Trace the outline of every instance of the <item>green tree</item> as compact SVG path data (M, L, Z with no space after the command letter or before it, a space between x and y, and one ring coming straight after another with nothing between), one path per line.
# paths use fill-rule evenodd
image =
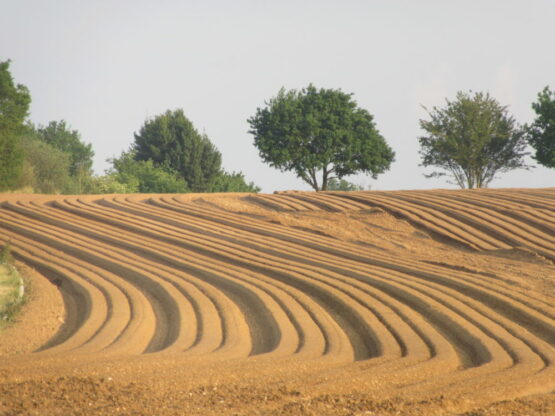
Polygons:
M86 194L121 194L134 193L138 192L137 183L132 184L119 182L116 172L112 172L104 175L96 176L91 176L85 183L84 190Z
M363 186L352 183L344 179L340 179L340 180L334 178L330 180L329 180L327 189L331 191L360 191L365 190Z
M247 183L244 176L243 172L235 172L229 173L224 170L223 169L217 177L212 189L212 192L245 192L256 193L260 192L260 188L252 182Z
M439 109L435 107L428 114L431 120L420 120L420 126L428 135L418 138L421 148L422 166L434 166L448 172L437 171L425 176L436 177L450 174L461 188L486 187L496 174L519 168L528 168L524 161L526 142L524 129L518 127L514 119L508 115L507 107L501 105L488 94L458 92L455 101L446 100L446 107Z
M155 166L152 160L140 161L135 160L133 151L122 153L119 158L110 160L113 165L113 170L109 173L113 174L116 181L125 185L134 192L147 193L184 193L189 191L186 181L175 172L161 167Z
M254 135L254 143L258 150L263 161L282 171L292 171L315 190L326 190L330 179L339 178L359 172L371 174L374 178L388 169L394 158L394 153L378 131L371 115L365 110L358 107L351 94L344 93L340 90L326 89L318 89L311 84L301 91L281 89L276 97L269 100L264 108L258 108L255 115L248 119L251 128L248 132Z
M25 155L24 160L24 173L18 187L32 187L35 192L49 194L66 192L71 185L71 178L69 174L70 160L70 156L66 153L61 151L39 139L28 134L21 136L21 146Z
M0 62L0 191L13 188L17 183L22 170L23 154L19 145L19 135L24 126L24 122L27 116L31 98L28 89L24 86L20 84L15 85L9 69L10 60L4 62Z
M189 189L194 192L206 192L212 188L221 169L221 155L206 135L199 134L190 121L184 116L183 110L179 109L175 111L169 111L145 122L138 134L134 134L135 140L133 148L136 161L146 161L151 160L154 166L172 170L178 173L187 183Z
M545 87L543 91L538 94L538 101L532 104L532 107L536 113L536 117L533 124L528 127L528 140L530 144L536 151L534 158L541 164L547 167L555 168L555 91L550 91L549 87Z
M70 128L64 120L58 121L52 121L46 126L40 126L36 129L38 137L50 145L70 155L70 174L74 177L85 174L91 174L93 162L94 152L90 143L84 143L79 132Z

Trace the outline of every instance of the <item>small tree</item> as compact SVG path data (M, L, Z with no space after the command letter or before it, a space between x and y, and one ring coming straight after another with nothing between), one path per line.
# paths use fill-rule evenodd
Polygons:
M528 168L524 161L526 142L525 131L517 126L514 119L508 115L507 108L501 105L487 93L475 93L472 97L470 93L458 92L455 101L446 100L446 108L439 109L435 107L429 112L430 120L420 120L420 126L428 135L419 138L423 166L435 166L448 172L434 172L426 177L437 177L450 174L461 188L485 187L497 174L519 168Z
M91 175L94 153L91 144L84 143L79 132L70 128L64 120L58 121L52 121L46 126L39 126L36 130L38 137L50 145L69 155L70 159L70 175L74 177L85 174Z
M364 190L364 186L355 184L343 179L337 180L339 179L331 179L328 183L328 187L327 189L331 191L360 191Z
M326 190L330 179L339 178L359 172L370 173L373 178L387 170L394 159L394 153L377 130L372 117L367 111L358 107L351 94L344 93L340 90L326 89L318 89L311 84L300 91L292 90L287 92L283 89L262 108L258 108L255 115L248 119L251 128L248 132L254 135L254 144L258 149L263 161L282 171L292 171L315 190Z
M206 135L199 134L192 124L185 116L181 109L172 112L169 111L145 122L138 134L134 134L135 140L133 148L136 161L146 161L151 160L155 167L168 168L176 172L187 182L188 188L194 192L202 192L209 191L213 185L220 171L221 163L221 155Z
M547 167L555 168L555 91L550 91L549 87L545 87L543 91L538 94L538 101L532 104L532 107L536 113L536 118L531 126L528 126L528 139L530 144L536 151L534 158L541 164Z
M10 61L0 62L0 190L10 189L16 186L21 172L23 160L23 154L19 145L19 135L24 126L24 121L27 116L31 98L28 89L21 84L15 85L9 70Z
M69 174L70 163L70 158L69 154L65 153L37 138L26 134L21 137L21 145L25 156L24 163L26 174L25 177L25 182L20 181L19 187L32 187L35 192L48 194L65 192L71 184L71 178Z
M229 173L224 170L222 170L216 179L216 180L212 189L212 192L243 192L256 193L260 192L260 188L252 182L247 183L244 176L243 172L235 172Z
M114 175L114 179L118 182L127 186L127 189L142 193L184 193L189 191L187 187L186 181L175 172L160 167L154 166L152 160L142 161L135 160L133 151L129 152L123 152L119 158L109 160L113 165L113 170L107 173L110 175Z

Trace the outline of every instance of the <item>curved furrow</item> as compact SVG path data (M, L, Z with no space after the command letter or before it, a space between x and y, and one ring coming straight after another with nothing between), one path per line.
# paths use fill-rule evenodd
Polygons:
M284 294L277 295L265 288L259 288L260 284L253 284L243 279L240 274L230 275L227 267L214 268L209 259L205 259L203 263L194 263L187 252L183 256L188 262L178 262L174 255L177 251L174 246L167 247L165 251L165 257L160 256L162 243L158 240L148 240L143 234L140 239L136 236L127 234L124 239L120 237L118 232L114 232L109 228L96 225L79 232L87 234L96 240L118 245L135 253L141 253L144 259L150 257L158 264L167 264L180 270L186 270L190 273L202 277L203 281L211 282L215 285L225 290L242 305L248 320L252 327L250 331L257 334L251 353L258 354L276 349L292 353L298 349L297 338L294 327L296 322L292 322L284 316L283 303ZM292 300L286 296L285 303L291 304ZM279 327L273 324L274 316L279 323ZM240 285L232 283L237 280L243 281ZM169 263L168 255L173 258L173 263ZM288 313L289 317L294 319L294 314Z
M342 302L335 299L328 292L329 288L314 286L312 292L318 293L315 297L328 307L330 303L334 306L332 310L334 318L340 322L342 327L348 332L355 350L356 359L361 359L376 354L378 348L372 345L372 338L365 338L373 333L367 320L373 321L373 325L379 326L380 324L361 304L354 304L352 308L347 306L349 295L336 291L337 297L347 299ZM206 252L208 245L208 240L206 236L201 239L193 233L187 235L185 240L181 230L174 232L169 228L165 228L159 238L167 238L172 234L172 242L201 253ZM253 270L260 269L262 274L269 275L280 280L291 283L292 274L288 272L288 265L284 265L280 270L272 269L265 256L255 264L249 256L240 263L243 268ZM225 263L236 262L238 258L245 257L245 250L241 247L231 247L227 244L225 252L221 241L212 242L213 251L206 253L213 260L222 257ZM306 283L298 282L296 278L295 285L302 285L299 289L307 291ZM275 259L280 263L280 259ZM387 343L391 343L390 338Z
M515 291L513 287L508 286L511 293L505 293L509 296L512 297L516 295L517 297L522 299L529 298L530 301L532 301L532 298L530 298L524 293L519 294ZM496 279L495 283L496 291L500 289L499 285L503 286L507 286L502 280ZM395 264L403 263L403 259L392 259ZM376 253L376 256L386 258L382 253ZM352 251L355 252L357 251L357 247L353 247ZM540 308L543 309L544 306L546 306L544 302ZM466 273L465 278L470 276L470 274ZM495 279L495 275L490 276ZM350 198L352 196L345 196ZM438 270L438 268L435 269ZM410 263L405 263L408 264Z
M468 227L465 223L442 212L410 203L399 198L399 192L392 192L387 194L383 193L378 193L370 195L369 193L359 193L355 196L346 196L360 202L365 202L402 216L410 221L427 229L435 233L452 239L461 242L469 247L484 250L507 249L511 246L500 240L481 231Z
M158 240L149 240L143 235L140 242L132 235L127 234L125 239L118 239L118 234L110 235L109 241L131 250L136 253L141 252L143 256L152 257L157 263L168 264L181 270L185 270L196 276L201 276L203 281L210 282L229 293L243 308L251 327L254 343L251 354L258 354L274 350L294 352L297 348L298 341L293 322L284 315L288 314L283 309L282 296L278 296L243 279L240 274L230 274L229 270L223 267L215 268L207 258L203 263L194 263L187 252L182 255L186 262L174 256L179 251L173 246L169 246L162 250L163 243ZM110 229L96 231L95 238L101 240L110 234ZM236 280L243 283L236 284ZM291 301L287 298L286 303ZM148 248L148 252L143 249Z
M311 211L324 209L325 210L335 210L329 207L319 205L316 201L301 198L297 198L298 192L281 192L277 194L276 193L274 201L277 199L282 204L286 204L296 211Z
M523 208L515 209L515 206L500 205L493 201L483 197L481 202L471 196L458 197L451 195L443 195L439 194L431 196L420 193L412 193L417 195L421 198L426 198L431 201L440 200L444 206L459 210L462 206L468 212L469 216L474 214L479 218L495 223L500 229L504 229L509 234L514 234L525 240L530 240L538 245L547 244L546 248L553 249L555 228L551 226L544 221L539 221L531 215L535 210L528 208Z
M544 357L546 356L543 356L542 360L543 359L546 364L549 360ZM551 332L553 335L553 326L551 326Z
M314 205L309 205L293 199L284 197L287 194L270 195L272 194L265 194L263 195L249 196L247 197L250 202L264 206L268 208L273 209L284 212L303 211L309 211L316 210L319 208Z
M311 194L303 193L297 193L291 194L291 197L309 202L320 207L326 211L337 212L367 209L366 205L353 201L345 200L344 198L336 197L332 192L320 192Z
M116 270L120 275L132 280L135 285L150 294L149 299L155 306L165 305L166 309L157 309L157 332L145 352L180 350L188 348L198 341L192 332L195 322L195 314L187 315L188 295L186 289L190 289L190 285L183 287L183 282L175 277L177 275L182 278L187 276L180 271L154 263L147 264L142 257L138 256L133 253L119 249L111 245L105 245L94 240L76 243L68 250L75 249L79 244L83 247L95 247L97 253L110 253L106 268ZM216 331L205 331L212 350L221 349L234 351L240 355L245 354L251 348L250 337L244 334L245 325L243 316L235 304L215 290L203 288L203 292L209 295L216 308L216 318L212 312L209 324ZM62 221L58 220L58 225L63 228L72 228L79 235L80 230L84 235L89 234L86 230L72 227L67 222L67 216ZM190 325L181 325L181 319L191 319ZM95 259L95 263L106 260L101 260ZM140 267L130 266L138 263ZM199 280L191 276L190 280ZM220 329L217 322L221 322Z
M195 269L181 267L166 263L161 263L157 259L150 261L150 268L164 279L173 284L190 303L193 307L196 320L196 335L192 343L186 342L174 342L173 346L163 349L166 352L186 350L190 353L198 354L218 351L241 356L249 353L253 348L250 335L251 330L247 326L244 314L228 296L222 292L220 285L207 284L195 274ZM112 232L109 228L95 233L91 231L99 226L99 222L90 221L86 230L80 229L81 232L107 244L118 247L134 255L129 257L129 262L136 258L138 262L143 262L149 255L149 250L157 246L160 242L148 243L144 237L140 236L135 246L127 244L127 240L135 235L124 232L116 231L115 235L119 236L123 242L118 244L115 240L105 237ZM56 200L56 207L63 209L66 213L76 210L65 203ZM81 212L75 223L78 228L80 219L87 218L94 218L93 214ZM268 331L276 332L270 321ZM274 335L268 339L275 339ZM260 349L260 345L253 347Z
M555 351L552 344L536 337L525 329L500 314L492 318L500 325L500 329L505 332L504 338L507 342L505 348L515 359L514 365L494 372L485 373L479 368L466 370L449 377L444 376L408 387L408 392L423 391L436 391L441 388L446 395L461 388L469 389L469 391L478 390L501 383L507 385L506 380L513 380L511 388L511 394L519 393L524 394L531 379L543 379L545 383L539 390L547 391L555 387ZM484 306L477 302L474 307L478 310L484 310ZM538 391L530 391L525 394L533 393Z
M553 330L553 308L546 307L548 313L540 313L536 310L529 307L528 303L516 303L514 297L510 298L492 288L488 288L483 285L477 285L467 280L468 273L457 272L441 273L428 267L420 268L401 266L390 263L385 263L378 260L360 258L352 261L348 258L342 258L341 260L327 261L325 256L319 255L317 261L326 263L321 266L329 269L333 267L343 268L347 266L360 272L365 272L369 266L375 271L374 267L379 268L387 274L398 273L417 279L441 287L452 289L454 293L461 293L470 298L478 300L493 309L498 310L511 319L517 322L550 343L555 343L555 334ZM314 258L306 249L305 254ZM314 264L315 260L304 260ZM290 252L288 256L294 256Z
M0 201L0 241L10 241L14 255L59 286L68 315L56 334L36 352L37 364L45 356L44 368L87 363L79 372L109 366L134 371L127 355L151 353L134 359L146 373L164 371L178 363L184 368L167 385L176 386L193 365L192 374L202 373L204 360L215 364L205 368L225 372L238 368L261 369L260 377L273 374L281 380L295 368L297 382L310 378L313 388L356 385L375 393L420 400L442 395L462 403L471 400L491 401L555 391L555 305L551 302L552 276L553 266L526 253L530 251L555 260L555 189L527 190L482 190L450 191L338 192L288 192L271 195L205 195L7 196ZM378 207L459 245L458 249L432 242L428 253L408 247L421 241L415 236L403 241L393 217L365 215L370 207ZM355 233L333 234L336 224L356 225L375 220L376 229L383 228L384 248L345 240ZM238 374L218 374L217 382L243 377ZM473 251L506 250L490 256ZM525 267L529 283L516 276ZM321 227L313 227L318 218L325 220ZM510 261L504 258L512 252L518 255ZM73 353L71 364L62 363Z
M509 204L513 207L515 203L523 211L540 221L540 224L546 224L552 226L555 224L555 208L549 209L544 200L537 203L531 203L527 200L520 200L511 195L497 193L492 190L487 193L468 193L464 194L464 198L473 197L475 200L481 198L486 198L487 201L493 201L498 204L501 203Z
M221 346L222 341L220 316L212 300L207 297L204 293L195 286L186 281L180 281L177 287L188 302L181 302L183 314L187 319L182 325L181 334L174 343L174 349L180 350L194 347L196 351L209 352ZM89 228L94 228L94 222L83 221L83 216L76 220L61 211L55 211L50 208L46 208L36 201L31 201L29 208L40 211L44 215L50 218L49 223L66 228L71 225L76 226L69 228L84 235L89 235ZM140 332L144 318L140 318L141 308L135 308L139 311L133 314L137 315L127 330L110 347L110 351L118 350L121 345L142 345L133 340ZM137 303L143 303L148 302L143 294L139 284L131 284L124 278L106 271L100 273L110 276L112 281L117 281L118 286L125 287L124 292ZM47 205L65 204L63 199ZM143 349L138 349L137 354L146 350L148 345L145 345ZM144 334L141 339L149 339ZM172 350L168 346L165 351ZM151 321L155 323L155 317ZM89 264L89 267L96 267ZM208 322L203 322L208 318Z
M337 354L341 351L349 351L344 345L346 341L340 334L341 330L334 321L328 318L328 314L316 303L300 290L292 290L289 286L281 284L270 279L266 279L263 275L250 273L247 268L237 269L240 274L250 277L255 283L265 280L280 290L279 301L283 303L288 315L295 326L299 328L302 345L298 348L299 352L307 351ZM123 226L128 231L141 232L144 238L148 234L144 229L145 219L134 220L129 215L121 215L121 211L116 211L109 216L103 217L103 213L110 213L109 209L103 208L95 213L96 219L115 226ZM151 234L159 248L163 247L167 233L164 229L161 234ZM169 248L164 251L165 255L176 251L175 245L168 244ZM229 263L223 263L221 269L229 270L233 269ZM215 264L215 259L212 255L203 262ZM88 205L87 212L88 216L96 207ZM69 212L83 213L73 206ZM191 264L191 252L184 255ZM122 217L118 220L118 213Z
M536 193L541 195L545 195L552 199L555 199L555 187L548 187L544 188L521 188L525 190L529 189Z
M182 329L180 321L183 317L183 302L176 302L175 299L181 297L175 287L157 277L156 267L150 272L145 270L145 266L139 267L128 263L129 253L120 254L111 246L103 246L80 235L48 224L51 220L34 211L28 210L20 206L10 205L4 205L4 211L13 212L11 223L18 224L18 232L45 245L58 249L68 255L98 266L124 278L142 290L155 312L156 318L156 325L155 332L145 352L153 352L161 350L172 344L178 337ZM41 217L42 221L35 217Z
M256 196L252 195L244 196L244 200L254 205L273 211L281 212L285 212L296 211L289 207L285 207L282 205L274 202L268 198L264 198L259 195Z
M397 319L396 324L394 325L389 325L389 328L394 327L398 328L399 327L400 327L404 329L399 329L399 332L407 332L406 331L403 327L405 321ZM390 317L395 315L391 313L391 310L388 310L384 313ZM373 310L373 313L378 316L380 314L377 310ZM141 212L148 211L152 211L147 208L143 208ZM204 225L206 225L206 229L210 226L209 224L203 224L203 228L205 228ZM405 348L402 344L402 342L397 342L401 345L402 349ZM413 345L413 341L408 344ZM247 240L251 237L247 237L246 240ZM159 211L158 214L160 214ZM279 252L278 255L279 257ZM413 335L415 334L410 334Z
M472 349L474 348L472 344L468 344L465 348L472 352L467 353L463 353L463 360L469 365L478 365L482 363L482 360L489 360L490 356L485 349L480 350ZM436 320L436 325L440 326L444 331L451 326L455 325L459 332L467 332L467 336L470 336L467 329L464 328L464 324L454 324L453 315L448 319L444 316ZM274 263L278 262L279 257L272 259ZM324 275L325 271L318 271L320 275ZM462 344L463 340L459 337L458 341ZM233 253L235 259L239 253ZM452 336L457 336L454 330ZM289 261L289 265L291 269L291 261ZM266 269L265 274L269 273ZM334 285L338 285L336 281ZM354 289L350 289L351 293ZM473 329L469 330L473 332ZM362 305L364 302L361 302Z
M340 204L325 202L320 199L316 197L308 197L304 194L298 193L292 194L285 194L281 197L297 200L296 201L308 203L312 207L311 211L341 212L345 210L344 205Z
M478 238L459 224L452 225L450 220L443 215L435 216L433 212L423 212L401 203L393 198L385 197L381 195L368 195L360 193L356 193L356 195L345 195L346 198L362 203L366 203L368 207L378 207L391 213L395 216L407 220L414 225L425 229L433 235L448 239L453 242L459 243L466 247L477 250L498 248L501 243L496 241L492 241L488 236L478 236L483 238Z
M411 192L410 196L398 195L397 197L407 202L424 206L458 219L474 229L481 230L513 246L524 245L538 251L541 254L555 261L555 244L551 241L555 241L553 237L529 226L525 223L519 222L511 218L500 213L482 208L469 207L467 203L450 201L437 196L431 197Z
M504 359L501 357L508 354L501 353L498 351L495 355L498 357L497 364L488 364L489 368L486 370L485 367L481 370L482 372L487 371L492 371L491 367L502 368L508 367L511 359L523 367L521 371L527 374L531 372L533 373L542 368L547 361L543 356L539 355L532 349L525 347L526 353L515 353L519 348L514 346L515 343L520 345L521 350L523 344L519 339L515 339L513 335L507 333L504 327L498 327L497 332L496 339L501 341L504 350L511 356ZM484 321L487 323L482 325L482 329L492 327L491 322L489 321ZM444 303L447 307L451 308L453 304L452 298L449 302ZM503 334L505 339L499 335L499 333ZM483 317L487 315L487 313L482 313ZM472 311L470 312L476 315L476 312ZM456 290L451 292L457 294ZM486 331L491 333L492 329ZM512 341L507 341L507 337Z
M156 336L154 332L157 323L151 302L152 295L144 294L144 285L134 279L129 279L129 274L124 275L112 273L107 269L101 269L94 263L88 262L85 267L95 271L96 275L101 277L114 285L125 295L132 306L132 320L118 336L103 348L112 352L121 352L126 350L129 346L133 346L133 353L141 353L153 348L152 339ZM81 221L78 228L67 227L73 223L69 215L62 215L45 206L39 200L26 203L19 203L21 213L56 227L61 230L68 229L82 235L87 235L87 227L92 224ZM201 296L194 298L187 298L188 302L181 302L182 314L188 318L182 325L180 334L174 343L178 345L194 343L193 339L198 338L197 332L202 330L198 328L201 324L198 320L198 304L197 300ZM114 317L119 320L121 313L114 310ZM112 302L116 305L122 304L121 300ZM75 258L68 256L68 260ZM145 317L145 308L148 312ZM99 339L105 338L99 335Z
M525 205L524 210L528 210L527 214L536 218L543 223L552 227L555 225L555 209L548 209L545 205L537 204L524 204L521 200L517 203ZM507 195L499 195L492 193L485 196L493 198L496 200L503 200L509 203L517 202L514 199Z
M525 189L512 192L509 190L475 190L476 193L480 194L485 192L488 195L492 195L499 199L522 203L537 209L545 209L547 214L549 214L552 219L555 215L555 203L553 203L548 199L541 196L536 193L529 193L524 190Z
M278 255L279 257L279 252Z
M507 368L518 367L518 373L522 376L533 374L541 370L552 362L552 350L544 348L547 344L541 340L529 341L531 334L508 319L485 307L479 302L464 297L452 289L451 294L451 299L441 301L442 296L435 295L434 298L450 309L458 310L458 314L471 321L497 342L498 346L490 344L489 349L495 359L488 361L486 365L472 367L480 370L466 370L458 377L462 380L476 377L478 372L482 376L497 373ZM407 285L407 277L399 276L399 282ZM394 278L391 274L383 275L390 283ZM445 289L439 285L438 289L445 293ZM430 291L426 288L426 293L430 296ZM385 287L379 286L382 290L387 291ZM514 327L507 330L507 325ZM459 299L459 303L452 299ZM374 281L373 286L378 285Z
M496 211L517 221L527 223L528 225L536 228L549 236L555 235L555 217L552 223L538 215L538 210L525 205L508 201L502 201L489 195L474 195L470 194L460 195L451 193L437 192L438 196L448 199L463 202L478 207L487 209L490 211Z
M313 297L322 304L324 308L330 304L334 307L328 310L348 335L355 351L355 359L362 359L375 354L378 349L373 344L373 338L367 338L368 334L372 334L371 326L365 320L375 321L374 317L364 307L357 304L352 308L348 306L349 295L338 292L337 296L346 300L340 301L328 293L329 288L313 285ZM244 250L240 247L232 254L222 254L224 248L216 243L213 247L213 251L207 251L207 240L205 236L201 238L193 233L189 234L185 237L182 230L173 230L166 225L162 229L153 235L153 237L196 252L214 261L222 257L224 264L235 263L236 259L245 255ZM280 269L272 269L271 264L267 270L267 262L265 256L262 262L254 263L248 258L242 263L236 263L246 270L255 270L265 275L270 275L275 279L291 286L291 281L297 289L305 292L310 287L309 283L300 281L288 272L288 264ZM147 228L144 224L148 221L143 218L141 222L143 230ZM333 345L342 344L334 340ZM376 320L375 325L381 325ZM114 201L114 207L118 206ZM340 347L342 351L346 347Z
M37 244L33 240L22 237L20 228L12 224L10 219L0 213L2 233L9 238L13 253L22 261L33 267L59 287L63 297L66 315L56 335L36 351L66 351L78 348L90 341L106 324L109 319L111 302L103 290L91 282L64 260L63 254Z
M268 248L278 246L282 251L290 247L288 253L294 255L299 252L299 246L314 258L320 257L322 253L327 253L361 262L400 271L409 274L413 273L415 263L385 255L381 252L373 252L371 258L368 255L368 250L359 246L333 240L326 241L326 237L317 237L296 230L294 234L282 227L252 220L247 223L244 218L235 215L235 221L240 230L231 230L228 236L243 238L243 244L256 241ZM418 268L437 279L454 278L457 290L466 290L465 287L470 283L469 289L475 294L476 290L485 292L495 296L490 299L495 307L507 307L505 303L493 300L496 295L501 294L512 300L517 300L542 313L552 311L547 315L552 319L555 315L555 309L524 294L515 293L514 288L501 281L490 283L468 273L455 270L447 270L439 266L421 264ZM210 229L210 222L218 225L217 231L221 234L226 231L222 225L233 228L233 218L230 214L223 219L223 214L216 213L210 214L210 210L204 209L199 211L197 207L190 206L181 214L186 215L194 215L189 227L200 227L199 219L208 221L202 223L202 228L205 232ZM158 206L170 209L175 207L166 203L158 202ZM520 310L514 316L523 315L528 316L528 312ZM341 249L332 249L333 245L341 246ZM251 227L247 225L255 223L257 227ZM318 242L312 245L312 241Z
M545 201L553 203L552 207L555 207L555 188L551 187L552 188L514 188L502 189L506 192L513 195L517 194L528 195L533 197L540 198L544 199Z
M74 284L76 273L100 289L108 301L108 315L104 323L86 342L81 344L77 337L71 336L69 331L63 331L71 341L58 346L59 339L54 339L40 349L52 353L63 349L74 348L81 352L107 351L137 354L141 353L147 348L149 339L154 335L155 317L150 304L141 292L118 276L101 269L90 263L85 263L61 253L57 256L62 260L56 260L50 257L55 250L50 246L41 246L37 242L26 239L19 234L16 239L28 245L29 252L38 250L48 255L41 258L26 256L24 261L37 267L41 270L59 262L65 265L65 275L61 277L57 275L51 277L59 284L62 291L65 285L70 286ZM81 300L82 296L72 295L69 301L81 305L86 305ZM71 310L67 316L73 316Z

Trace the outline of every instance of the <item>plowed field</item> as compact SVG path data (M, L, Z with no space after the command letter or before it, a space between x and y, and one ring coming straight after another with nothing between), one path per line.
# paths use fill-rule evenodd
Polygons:
M72 196L0 195L0 245L7 242L28 284L30 297L17 323L0 334L0 415L134 414L157 415L456 415L555 414L555 188L498 190L362 192L290 192L270 195L224 194Z

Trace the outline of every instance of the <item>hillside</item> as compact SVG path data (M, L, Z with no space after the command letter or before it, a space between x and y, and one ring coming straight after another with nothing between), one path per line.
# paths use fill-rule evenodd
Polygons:
M555 188L369 192L289 192L277 194L213 194L74 196L0 195L0 246L9 241L13 255L30 285L31 297L17 324L0 334L0 414L188 414L285 415L464 414L555 414Z

